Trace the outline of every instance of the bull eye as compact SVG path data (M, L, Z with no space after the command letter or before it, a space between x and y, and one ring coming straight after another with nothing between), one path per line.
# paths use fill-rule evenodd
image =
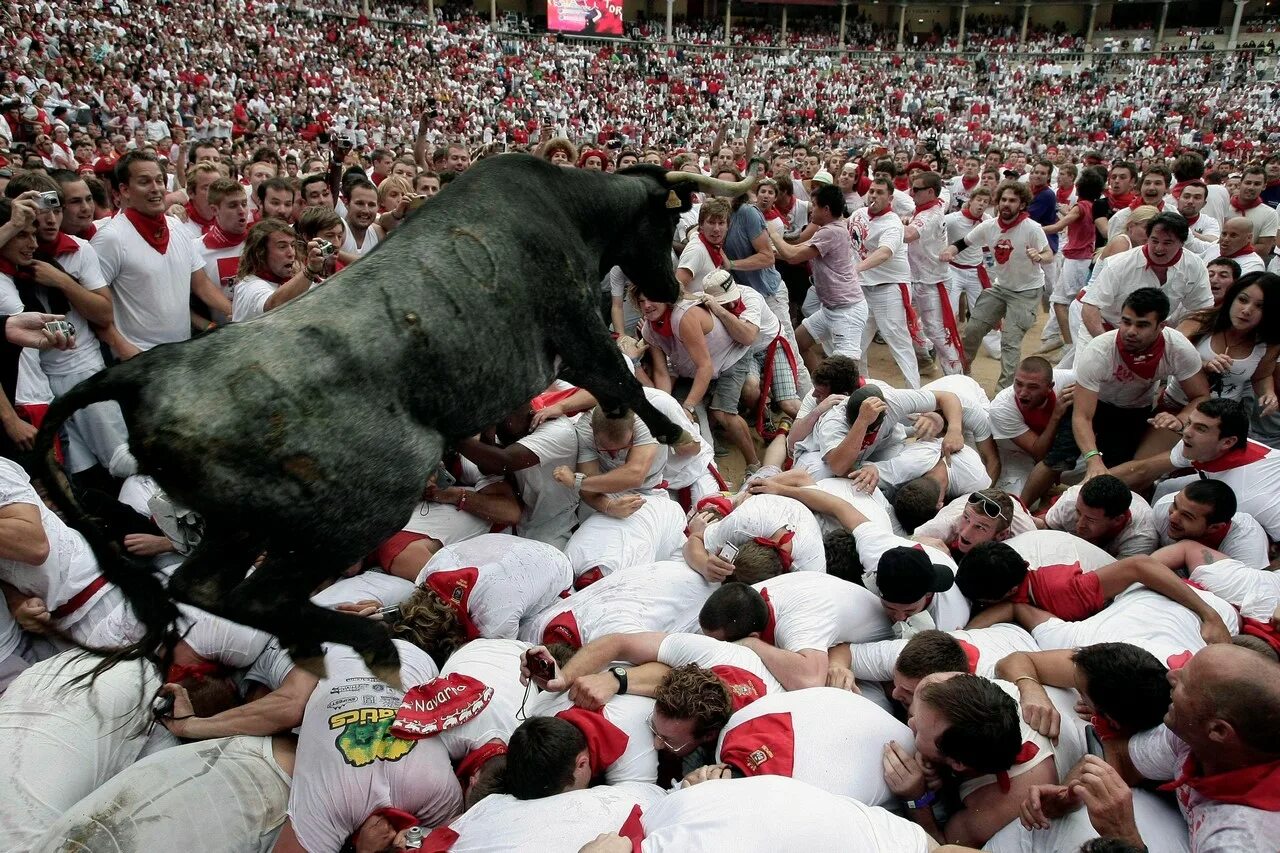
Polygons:
M420 322L420 318L416 313L412 312L407 312L404 316L405 321L410 325L416 325Z

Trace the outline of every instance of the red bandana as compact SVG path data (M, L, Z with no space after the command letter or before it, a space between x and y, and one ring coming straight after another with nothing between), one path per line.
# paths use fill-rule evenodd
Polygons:
M1039 747L1035 744L1029 741L1024 741L1014 761L1014 767L1032 760L1039 754ZM998 784L1002 793L1008 793L1011 788L1010 774L1006 771L1002 771L995 774L997 779Z
M970 221L980 223L984 221L984 217L979 215L972 214L967 206L961 209L964 217Z
M1146 267L1149 269L1167 269L1177 264L1182 259L1183 253L1181 247L1176 254L1168 261L1162 264L1154 261L1150 255L1148 246L1144 245L1142 248L1142 252L1146 261Z
M1244 214L1262 204L1261 196L1250 203L1242 203L1237 196L1232 196L1230 200L1231 206L1242 214Z
M759 638L770 645L776 645L775 641L776 623L776 613L769 596L767 588L760 590L760 594L766 605L768 613L767 623Z
M542 633L542 642L546 645L557 643L564 643L575 649L580 649L583 645L579 626L573 611L569 609L558 614L547 624Z
M1221 455L1217 459L1204 462L1193 462L1192 466L1199 471L1214 473L1233 469L1256 462L1268 456L1271 448L1253 441L1247 441L1243 447L1234 448Z
M713 264L718 268L723 267L725 260L723 246L716 246L710 243L700 231L698 237L708 254Z
M1230 534L1232 526L1232 521L1221 523L1221 531L1217 533L1211 533L1206 529L1199 542L1213 549L1221 551L1221 546L1226 537Z
M1074 186L1058 187L1056 193L1057 199L1060 204L1067 204L1074 189Z
M1141 378L1149 381L1154 379L1156 371L1163 356L1167 345L1162 331L1151 348L1142 353L1132 354L1123 348L1118 333L1116 339L1116 348L1121 359L1131 372Z
M1029 428L1038 434L1043 432L1047 427L1056 405L1056 392L1051 388L1046 401L1041 407L1034 409L1025 408L1019 399L1015 395L1014 399L1018 410Z
M1135 210L1147 204L1140 195L1130 203L1129 208L1131 210ZM1154 206L1159 210L1163 210L1164 204L1163 200L1161 200L1156 203L1148 206Z
M556 713L556 717L570 723L580 730L586 739L592 776L598 776L621 757L626 749L629 739L625 732L604 717L604 713L575 707Z
M1233 253L1225 255L1220 255L1220 257L1227 258L1237 258L1246 256L1250 254L1256 254L1256 249L1251 242L1240 249Z
M1197 775L1198 766L1193 756L1189 755L1183 766L1181 775L1176 779L1158 787L1163 791L1173 791L1183 786L1191 788L1202 796L1219 803L1243 805L1269 812L1280 812L1280 759L1263 764L1206 776Z
M1028 212L1024 211L1016 216L1007 226L1002 219L997 216L997 222L1001 232L1007 232L1015 228L1029 218Z
M892 204L885 209L885 210L880 213L875 213L868 207L867 211L869 219L873 220L882 216L893 214Z
M185 206L189 220L199 226L200 230L202 234L208 231L215 221L213 217L206 218L200 215L194 203L189 201Z
M578 392L579 388L571 386L568 389L548 391L533 398L531 402L531 408L535 413L544 409L562 402L566 400Z
M40 242L37 246L37 253L43 257L51 259L64 255L73 254L78 251L78 243L67 234L60 232L55 240L48 242Z
M980 650L972 644L963 640L958 640L959 645L961 646L965 653L969 669L968 670L969 674L976 674L977 667L980 659Z
M480 632L472 619L468 609L468 601L478 579L478 567L466 567L458 569L433 573L425 579L425 586L435 592L454 613L464 628L468 639L475 639L481 636Z
M90 240L97 234L97 229L95 224L91 222L85 229L81 239Z
M795 530L787 529L778 540L769 537L761 536L752 537L752 541L777 552L784 572L791 572L793 561L791 552L783 547L794 540Z
M257 271L256 275L266 281L279 285L284 284L287 279L283 277L275 275L270 269L264 268Z
M729 692L732 710L736 712L767 694L767 689L762 679L749 671L730 665L715 665L710 670L719 678Z
M712 507L718 510L722 517L726 516L732 512L733 508L733 504L730 499L722 495L717 494L702 498L695 506L695 512L699 512L708 507Z
M455 770L455 774L464 790L470 781L470 777L491 759L507 753L507 745L500 741L490 741L471 751L460 761Z
M979 175L972 178L961 176L961 183L963 188L966 192L972 190L977 185L980 180Z
M201 681L221 674L222 668L219 664L209 661L201 661L196 663L186 664L176 664L171 665L166 676L167 683L178 683L187 679Z
M917 205L915 209L915 215L918 215L935 207L939 207L942 203L940 199L936 198L931 201L923 205Z
M671 319L674 307L669 304L663 314L655 320L648 321L648 325L654 332L663 337L670 338L674 338L675 330L671 324Z
M770 221L777 220L783 223L784 230L790 230L791 225L789 217L778 210L775 205L765 212L764 217L766 221Z
M247 236L247 232L236 234L230 234L215 223L207 229L202 242L206 248L216 251L231 248L244 242Z
M1130 206L1135 197L1134 193L1131 192L1119 195L1114 195L1107 193L1113 206L1117 209Z
M7 275L11 278L16 278L19 274L16 266L10 261L4 258L0 258L0 273Z
M162 255L166 253L169 243L169 227L166 217L162 214L158 216L147 216L131 208L125 208L123 212L138 233L154 250Z

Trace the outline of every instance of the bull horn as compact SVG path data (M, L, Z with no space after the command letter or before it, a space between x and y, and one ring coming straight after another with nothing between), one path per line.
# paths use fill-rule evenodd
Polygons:
M756 184L756 178L746 178L741 181L734 183L724 181L706 176L701 174L681 171L668 171L665 178L669 184L692 182L705 191L715 194L728 197L737 197L751 190Z

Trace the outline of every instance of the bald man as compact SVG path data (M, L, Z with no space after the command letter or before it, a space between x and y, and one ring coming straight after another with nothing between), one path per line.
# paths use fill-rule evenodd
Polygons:
M1242 275L1252 272L1262 272L1265 268L1265 261L1253 244L1253 225L1246 217L1237 216L1229 219L1223 225L1216 247L1210 247L1203 256L1206 263L1216 258L1225 258L1234 260L1239 264Z

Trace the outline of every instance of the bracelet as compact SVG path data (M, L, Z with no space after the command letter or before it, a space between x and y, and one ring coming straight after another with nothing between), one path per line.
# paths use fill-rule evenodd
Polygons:
M574 485L573 487L576 492L580 493L586 476L584 473L579 472L574 474Z
M1082 461L1086 462L1095 456L1099 457L1103 456L1100 450L1095 449L1082 454Z
M925 808L930 806L937 800L937 795L935 791L927 790L925 794L918 798L913 800L905 800L904 802L908 809L912 809Z
M456 506L459 511L464 511L467 499L467 492L463 491L458 500Z
M1036 677L1027 675L1023 675L1018 677L1014 679L1014 684L1017 685L1017 683L1023 680L1029 680L1039 685L1041 684Z

